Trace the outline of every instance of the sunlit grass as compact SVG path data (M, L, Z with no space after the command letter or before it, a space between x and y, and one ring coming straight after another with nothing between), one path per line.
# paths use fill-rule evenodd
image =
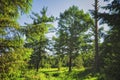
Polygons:
M58 71L58 68L43 68L38 70L40 71L36 72L35 70L31 70L27 71L25 75L24 76L25 80L98 80L98 77L97 76L93 76L91 72L90 74L90 69L87 69L83 68L79 69L73 68L72 72L68 72L68 68L66 67L62 67L60 71Z

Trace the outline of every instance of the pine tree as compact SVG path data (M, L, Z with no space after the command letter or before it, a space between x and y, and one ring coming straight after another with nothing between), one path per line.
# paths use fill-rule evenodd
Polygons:
M20 37L20 33L19 31L20 27L18 23L17 22L18 17L19 17L22 11L22 13L26 13L30 10L31 6L32 0L0 0L0 78L3 80L10 79L14 79L14 80L17 78L15 77L20 77L21 75L21 71L24 69L25 65L25 60L27 61L28 58L31 51L30 49L24 48L23 43L24 45L24 42L21 36Z
M78 9L78 7L74 6L71 7L67 10L64 11L64 13L61 13L60 16L58 28L58 32L59 36L58 37L62 39L62 43L61 44L63 43L62 48L64 48L64 54L68 55L69 57L69 71L72 71L72 61L76 54L78 54L80 50L80 45L81 43L80 36L85 32L91 27L93 26L93 21L90 17L89 14L85 14L83 11Z
M45 35L48 33L48 29L52 26L49 22L52 22L54 18L52 17L54 16L49 17L48 18L46 14L47 12L47 8L44 7L41 12L41 16L42 15L41 17L38 13L34 13L33 11L33 16L30 17L33 19L33 24L27 25L26 29L25 33L26 31L27 40L26 47L29 47L33 49L34 50L32 55L31 56L31 60L29 62L32 68L32 65L36 70L37 72L41 66L42 57L45 56L46 52L46 49L45 51L48 41L48 40Z

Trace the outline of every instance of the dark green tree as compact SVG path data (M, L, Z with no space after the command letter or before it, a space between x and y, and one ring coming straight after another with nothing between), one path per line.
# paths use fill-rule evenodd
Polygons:
M107 12L101 13L99 13L100 19L102 24L103 23L107 23L110 29L109 30L107 34L104 39L104 42L101 47L101 63L103 71L104 72L105 72L107 79L108 80L118 80L120 79L119 75L120 77L120 68L119 70L120 64L120 57L119 59L120 55L119 56L120 52L120 29L119 24L120 26L119 20L120 22L120 1L118 0L110 0L112 2L110 3L106 6L103 7L103 9L107 10ZM109 0L107 0L105 0L107 1Z
M34 51L32 55L31 54L31 59L29 63L30 63L31 67L32 65L38 72L39 66L40 68L40 63L43 63L41 62L43 57L43 55L44 57L46 53L46 49L45 51L48 41L47 37L45 36L48 32L48 30L52 25L48 22L52 22L53 21L53 17L51 16L52 17L47 17L46 12L47 12L47 8L44 7L40 13L41 13L41 17L38 13L33 13L33 16L30 17L33 19L33 24L28 25L30 24L28 24L25 31L27 33L25 33L27 37L27 41L26 46L27 47L33 48Z
M61 34L60 34L58 38L54 37L53 38L54 43L53 44L53 49L54 55L56 55L57 66L59 71L61 70L59 69L61 69L64 58L65 54L64 56L64 49L63 45L65 45L64 41L63 43L63 38Z
M20 30L20 27L18 23L17 24L17 20L21 13L26 13L30 10L31 6L32 0L20 0L22 1L16 0L0 0L0 79L5 80L9 79L13 79L15 80L15 79L20 77L25 66L25 62L28 60L30 52L31 52L30 49L25 48L23 47L24 43L24 41L20 35L19 28Z
M80 50L80 46L81 42L80 39L81 35L85 32L91 27L93 26L93 21L90 17L89 14L86 14L82 11L84 10L79 10L78 7L74 6L70 7L67 11L66 9L65 12L60 14L58 29L58 35L59 33L58 37L62 39L62 42L59 44L63 44L62 47L64 49L64 53L62 54L67 54L69 57L69 71L72 71L72 61L76 54L78 54Z

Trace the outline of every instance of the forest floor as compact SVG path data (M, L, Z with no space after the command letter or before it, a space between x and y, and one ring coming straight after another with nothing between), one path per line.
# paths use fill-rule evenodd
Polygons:
M25 80L98 80L99 74L93 75L91 72L90 74L91 70L92 69L87 69L83 68L79 69L75 69L73 68L72 72L68 72L68 68L61 68L61 69L59 72L57 68L51 68L47 69L43 68L45 69L41 69L37 72L34 70L27 71L24 75L22 79Z

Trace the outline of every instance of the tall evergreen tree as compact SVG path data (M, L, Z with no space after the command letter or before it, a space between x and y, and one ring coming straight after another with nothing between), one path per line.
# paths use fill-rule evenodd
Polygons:
M89 14L85 14L83 11L78 9L78 7L74 6L70 7L67 11L66 9L65 12L60 14L60 19L58 25L59 23L58 28L59 28L58 31L59 36L58 37L62 38L62 40L61 45L62 43L65 45L62 45L62 48L64 48L64 54L67 54L69 57L69 71L72 71L72 61L74 56L75 58L75 55L79 53L80 49L81 39L80 41L80 36L85 32L89 29L88 28L93 26L93 21L90 17Z
M47 17L46 12L47 12L47 8L44 7L40 13L41 13L41 17L38 13L33 13L33 16L30 17L33 19L33 24L31 24L26 27L26 31L24 32L26 32L27 40L28 43L26 45L27 48L28 46L32 48L33 48L34 51L32 55L31 54L31 59L29 63L30 63L30 65L34 67L36 70L37 71L39 70L41 61L42 61L42 56L45 56L46 50L45 51L47 44L48 40L45 35L46 35L46 32L47 34L49 28L52 26L49 22L52 22L53 21L53 17L51 16L52 17Z
M18 23L17 22L18 17L19 17L22 11L22 13L26 13L30 10L31 6L32 0L20 0L22 1L16 0L0 0L0 78L3 80L9 79L13 79L15 80L17 76L19 78L21 75L22 70L20 69L24 69L23 66L25 66L25 59L27 62L28 55L29 55L31 51L28 49L23 47L24 42L22 38L20 37L20 33L19 31L20 27Z

